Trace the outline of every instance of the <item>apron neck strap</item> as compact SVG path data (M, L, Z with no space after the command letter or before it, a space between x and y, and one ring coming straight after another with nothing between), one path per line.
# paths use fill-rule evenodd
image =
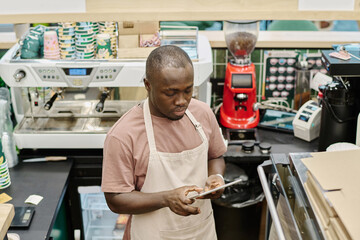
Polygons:
M152 122L151 115L149 107L149 101L147 97L146 99L143 106L144 117L145 125L148 141L150 152L154 152L156 151L156 147L154 134Z
M195 118L189 110L187 109L185 112L185 113L189 118L192 123L195 127L198 132L199 132L200 136L202 139L202 141L206 140L206 136L203 130L201 125Z
M156 146L154 134L153 127L150 110L149 105L149 99L147 98L144 103L143 108L145 125L148 141L149 147L151 152L155 152L156 150ZM188 109L184 112L188 117L192 123L194 125L202 140L202 141L206 141L206 136L202 128L200 123L199 123Z

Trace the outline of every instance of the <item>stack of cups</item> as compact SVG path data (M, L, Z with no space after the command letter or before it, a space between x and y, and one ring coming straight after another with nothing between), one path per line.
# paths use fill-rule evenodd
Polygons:
M58 31L59 35L60 55L61 59L75 59L76 55L75 54L75 22L65 22L63 23L58 23L59 26Z
M111 47L110 39L110 35L105 33L101 34L99 34L96 36L97 42L96 58L99 59L108 59L113 58Z
M43 57L43 35L46 28L46 27L42 25L38 25L29 32L25 37L21 45L21 58L24 59L34 59L38 58Z
M94 28L96 29L97 24L96 24L92 22L78 22L76 23L75 32L75 38L76 54L76 58L79 59L94 59L95 47L96 40L95 37L95 33Z
M109 34L110 38L111 49L113 57L116 57L117 49L117 41L118 31L116 26L116 22L99 22L99 31L100 35L102 33Z
M11 183L9 170L8 168L8 164L1 150L0 153L0 189L4 189L10 186ZM0 144L1 146L1 141Z
M53 60L60 59L60 52L57 34L56 31L46 31L44 34L44 58L47 59L51 59Z
M93 30L95 35L99 34L99 26L97 22L93 22Z

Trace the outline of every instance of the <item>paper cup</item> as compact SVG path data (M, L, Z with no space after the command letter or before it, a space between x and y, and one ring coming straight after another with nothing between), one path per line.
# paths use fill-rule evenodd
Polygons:
M93 22L76 22L76 26L81 26L82 27L89 26L93 26Z

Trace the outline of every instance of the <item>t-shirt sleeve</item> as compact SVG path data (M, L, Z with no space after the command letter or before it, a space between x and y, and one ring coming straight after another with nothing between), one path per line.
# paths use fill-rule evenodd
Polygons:
M130 192L135 189L134 176L133 172L134 167L132 155L129 145L125 143L120 139L117 138L112 135L108 135L105 140L103 154L103 158L102 181L101 188L103 192L121 193L126 192Z
M225 145L223 137L220 130L219 125L214 113L212 112L210 108L208 108L208 116L211 130L209 138L209 145L208 158L209 160L222 156L227 150L227 146Z

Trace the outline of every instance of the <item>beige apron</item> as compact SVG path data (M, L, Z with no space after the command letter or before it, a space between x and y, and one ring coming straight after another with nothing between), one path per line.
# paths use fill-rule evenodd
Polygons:
M150 152L147 173L141 192L148 193L164 191L180 187L186 185L196 185L203 188L208 175L208 142L202 127L187 109L185 113L194 125L202 140L202 144L193 149L184 151L180 153L169 153L157 152L148 100L147 98L143 107L146 130ZM149 213L133 215L131 225L131 240L147 240L151 239L178 240L190 239L195 240L217 240L212 209L210 199L204 200L196 200L193 205L200 207L201 213L197 215L181 216L174 213L167 207Z

